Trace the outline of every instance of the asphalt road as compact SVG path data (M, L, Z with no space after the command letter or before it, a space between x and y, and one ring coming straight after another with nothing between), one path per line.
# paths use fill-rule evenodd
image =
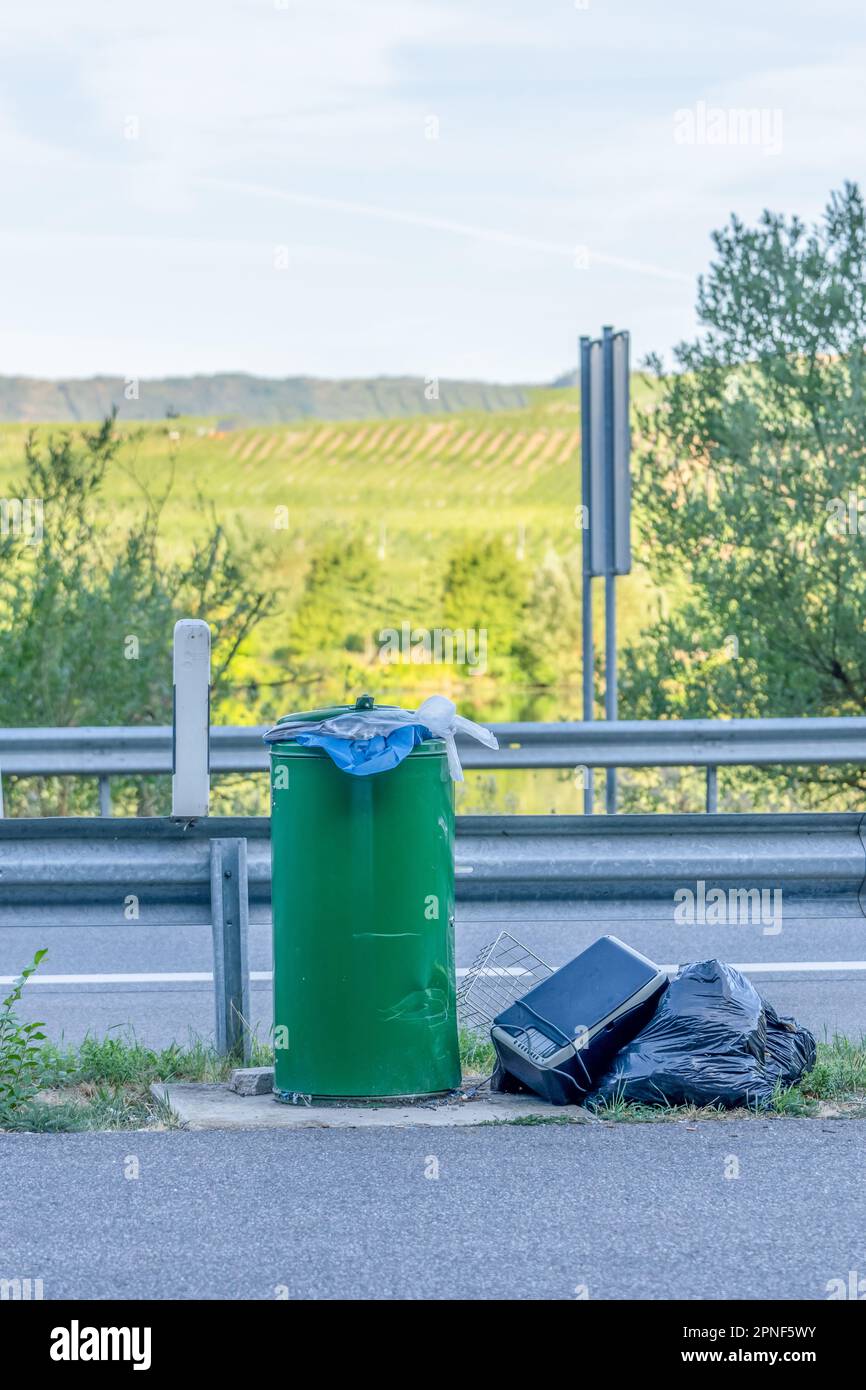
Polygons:
M759 926L683 926L672 923L669 909L621 903L597 908L565 903L460 904L457 926L457 959L460 969L470 965L478 950L504 928L512 932L552 965L562 964L602 932L614 932L663 965L712 956L760 968L747 972L781 1012L793 1015L823 1038L838 1032L856 1038L866 1033L866 970L856 966L866 962L866 918L849 906L831 910L826 903L787 907L779 934L765 935ZM122 927L5 929L0 935L0 976L14 976L38 947L47 946L49 953L38 974L62 978L60 982L29 985L23 1012L46 1021L52 1036L75 1042L85 1034L132 1028L142 1040L158 1047L193 1032L207 1037L213 1028L213 995L210 980L182 977L207 976L213 967L209 927L165 927L128 923ZM252 984L252 1023L264 1039L272 1024L269 980L259 978ZM255 924L250 933L250 968L264 976L271 968L270 927ZM136 984L117 977L131 974L149 977ZM98 982L69 979L81 975L97 978ZM808 969L825 963L843 968Z
M53 1136L0 1134L0 1278L42 1278L45 1298L188 1298L575 1299L583 1287L589 1299L826 1299L828 1282L866 1274L866 1185L863 1181L866 1121L779 1120L646 1125L497 1127L468 1130L345 1130L137 1133ZM427 1178L433 1157L438 1161L439 1179ZM726 1179L736 1158L740 1177Z

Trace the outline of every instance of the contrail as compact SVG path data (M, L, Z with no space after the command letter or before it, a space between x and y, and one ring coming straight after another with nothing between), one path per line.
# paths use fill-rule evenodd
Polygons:
M277 199L297 205L313 207L441 231L488 242L514 246L535 251L574 258L579 248L577 244L571 245L526 237L515 233L458 222L425 214L315 195L287 191L264 185L202 176L195 181L199 184L236 193ZM586 247L589 260L626 271L691 284L693 277L681 272L639 261L605 254Z

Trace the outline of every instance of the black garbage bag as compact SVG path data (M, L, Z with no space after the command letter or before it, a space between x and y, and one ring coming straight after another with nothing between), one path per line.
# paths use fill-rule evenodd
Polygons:
M777 1082L784 1086L797 1082L815 1063L816 1047L813 1035L790 1018L782 1018L741 973L723 962L713 959L681 966L662 997L652 1018L635 1039L618 1053L590 1101L621 1099L632 1102L762 1107L769 1104Z

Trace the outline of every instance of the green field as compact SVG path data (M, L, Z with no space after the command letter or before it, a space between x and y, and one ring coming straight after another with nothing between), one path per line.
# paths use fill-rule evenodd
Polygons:
M272 611L245 648L237 680L237 707L223 714L234 722L254 722L293 703L292 691L250 704L244 694L247 681L275 691L288 674L279 655L313 555L326 542L353 537L376 559L376 583L366 612L359 619L363 637L374 640L381 626L433 626L440 621L439 593L446 560L456 546L500 537L528 578L551 557L576 570L579 559L580 448L578 395L568 390L538 390L528 408L493 415L479 411L440 418L308 423L219 431L210 420L182 419L153 424L119 423L117 429L128 442L106 481L106 508L118 535L143 505L142 483L153 497L161 495L173 478L160 529L168 550L180 550L212 514L236 536L277 596ZM488 717L519 718L540 695L562 717L580 717L573 659L580 631L561 632L564 679L553 695L474 678L471 688L472 707ZM352 687L356 673L375 691L413 693L461 689L458 674L440 666L384 669L368 650L347 657ZM634 636L647 609L648 581L639 569L620 583L621 637ZM14 495L28 425L4 425L0 434L0 494ZM304 699L339 697L334 681L346 680L330 671L305 691ZM43 424L38 432L67 428Z
M450 694L464 713L483 720L581 718L579 609L573 601L580 591L580 417L577 391L555 389L534 391L529 407L493 414L479 411L441 417L347 422L313 422L220 430L214 420L185 418L156 423L117 423L124 446L105 480L105 521L118 540L144 506L144 490L154 499L168 492L159 532L167 556L183 552L215 519L225 526L274 597L267 616L245 643L214 709L218 723L268 723L286 711L341 700L364 691L411 707L432 692ZM531 598L519 620L547 631L555 677L536 685L511 662L498 660L502 622L489 624L490 668L484 674L441 663L383 664L378 638L382 628L433 628L446 622L441 592L450 557L462 546L474 551L497 538ZM338 637L305 634L299 609L312 563L326 546L359 545L370 563L363 579L333 597ZM491 809L578 810L580 791L570 774L511 774L472 776L471 806ZM644 571L639 566L619 583L620 639L635 637L654 609L653 589ZM32 426L9 424L0 428L0 496L19 496L24 440ZM537 577L549 572L571 591L568 610L547 613ZM225 809L248 808L248 786L237 800L226 786ZM469 622L489 623L483 601ZM602 632L601 585L597 584L597 633ZM82 426L35 426L39 434Z

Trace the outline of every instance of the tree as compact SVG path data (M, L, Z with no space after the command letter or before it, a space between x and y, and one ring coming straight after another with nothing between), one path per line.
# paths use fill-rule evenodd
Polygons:
M19 497L38 503L41 526L6 525L0 540L0 724L48 726L157 723L171 722L171 649L173 626L178 617L202 617L210 622L213 634L213 706L218 710L238 649L266 611L268 596L250 576L251 569L212 516L184 558L169 560L160 544L160 520L172 483L156 498L141 480L142 502L136 521L124 532L113 526L104 487L109 469L123 465L125 442L116 432L112 416L94 431L28 436ZM68 809L70 796L80 806L88 791L62 788L59 799L44 786L34 809Z
M314 553L304 581L303 590L289 626L286 651L282 654L287 661L298 663L293 669L297 680L310 679L310 673L322 671L333 659L344 660L346 652L363 651L370 642L376 616L376 596L379 584L379 576L369 548L358 535L325 540Z
M451 554L447 563L443 587L444 619L447 627L471 634L476 647L483 641L488 671L495 675L507 673L516 661L528 597L528 585L525 571L499 536L482 544L472 541L458 546Z
M522 663L532 686L567 689L577 687L580 673L580 640L582 605L582 576L580 551L576 548L562 555L550 545L533 576L523 635L518 647Z
M848 183L831 197L822 222L809 231L800 220L766 212L752 229L736 218L713 236L716 258L698 288L699 338L675 350L676 372L662 377L657 404L639 421L643 437L635 493L644 559L657 583L671 594L672 614L659 617L627 655L621 697L624 717L861 715L866 703L866 565L866 401L866 214L860 188ZM837 769L824 775L830 791L866 787L866 771Z

